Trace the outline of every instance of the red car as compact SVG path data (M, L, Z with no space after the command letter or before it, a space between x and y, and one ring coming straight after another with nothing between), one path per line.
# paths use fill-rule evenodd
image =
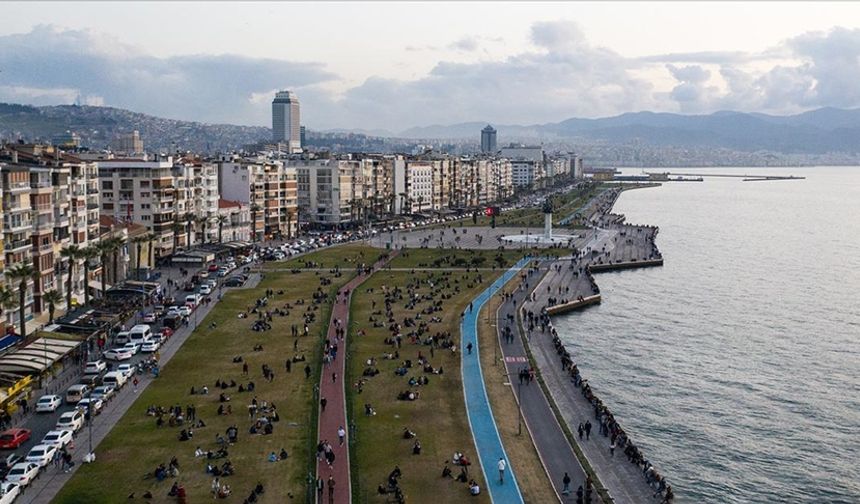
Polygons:
M15 449L31 438L31 430L22 428L12 428L0 433L0 449Z
M213 263L208 266L208 271L210 272L214 272L218 270L218 267L216 263Z
M164 338L168 338L173 335L173 331L174 330L169 327L163 327L161 331L162 335L163 333Z

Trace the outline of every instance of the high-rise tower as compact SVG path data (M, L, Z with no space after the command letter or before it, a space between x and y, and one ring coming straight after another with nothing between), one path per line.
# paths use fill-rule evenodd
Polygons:
M278 142L286 143L290 152L301 152L300 111L300 105L297 97L295 93L291 91L279 91L272 103L272 119L273 141Z
M492 126L488 125L481 130L481 153L495 153L497 149L497 132Z

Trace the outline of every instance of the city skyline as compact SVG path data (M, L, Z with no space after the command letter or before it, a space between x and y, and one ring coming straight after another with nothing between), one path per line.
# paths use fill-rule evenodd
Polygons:
M787 114L824 106L860 107L860 94L853 86L860 74L860 23L860 6L852 4L679 4L645 3L601 5L589 4L499 4L484 12L486 21L478 26L471 21L483 4L383 4L338 5L325 20L339 37L324 37L314 22L324 7L302 4L181 4L174 6L180 16L155 18L159 6L147 4L54 4L46 12L39 4L9 3L9 11L24 22L0 29L0 101L33 104L81 103L119 107L170 118L252 125L270 124L269 102L278 89L292 89L302 96L306 124L313 129L351 129L399 131L414 126L480 121L496 124L536 124L574 117L602 117L644 110L690 114L731 110ZM350 35L354 29L348 22L360 10L368 26L397 35L397 45ZM178 20L196 18L219 32L219 37L200 37L195 31L170 29ZM263 29L289 15L295 28L282 45L274 42L275 31ZM763 23L777 8L781 23ZM119 20L127 15L140 21L130 24ZM725 26L732 26L732 37L725 37ZM453 21L437 25L447 15Z

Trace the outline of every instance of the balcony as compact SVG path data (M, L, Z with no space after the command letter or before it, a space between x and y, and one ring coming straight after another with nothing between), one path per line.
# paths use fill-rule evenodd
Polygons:
M24 182L15 182L8 185L6 189L7 192L15 194L19 193L28 192L32 189L31 188L29 181Z
M99 209L100 205L97 203L88 203L87 205L87 209L92 210Z
M4 251L7 253L12 253L28 249L32 246L31 240L27 239L23 239L19 240L8 241L4 242Z
M29 221L19 221L17 222L7 219L4 222L4 232L8 233L12 233L26 231L32 229L32 222L28 220Z

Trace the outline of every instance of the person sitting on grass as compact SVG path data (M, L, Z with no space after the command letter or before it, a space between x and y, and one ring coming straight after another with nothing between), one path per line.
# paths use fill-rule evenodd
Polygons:
M403 438L406 439L411 439L416 437L416 434L407 427L405 427L403 433Z
M473 479L474 480L470 480L469 485L470 494L473 496L476 496L480 494L480 488L476 481Z
M446 461L442 471L442 477L445 478L451 478L452 476L452 472L448 465L448 461Z
M420 455L421 451L421 446L420 441L416 439L416 441L414 442L412 451L413 455Z

